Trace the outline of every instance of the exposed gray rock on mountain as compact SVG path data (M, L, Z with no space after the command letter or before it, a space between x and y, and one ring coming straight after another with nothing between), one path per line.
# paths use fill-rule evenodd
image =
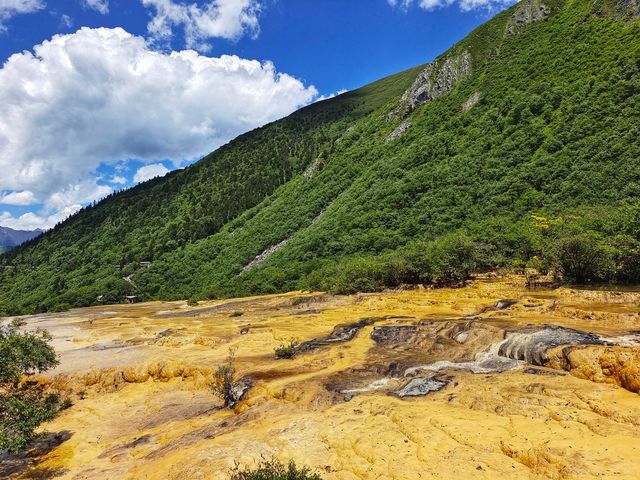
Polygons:
M424 70L420 73L412 85L403 95L400 102L400 113L406 114L423 104L434 100L443 96L452 91L459 81L469 76L472 71L472 59L471 55L468 51L464 51L463 53L438 59L426 66Z
M400 137L410 128L411 124L411 118L406 118L394 129L392 133L388 135L385 139L385 144Z
M463 112L467 112L477 104L481 99L481 95L479 92L475 92L467 99L462 106L462 110Z
M622 18L629 15L633 18L640 18L640 0L619 0L617 4L617 17Z
M512 35L516 35L519 31L520 28L531 23L546 19L551 14L551 9L544 4L536 0L528 0L521 3L518 9L513 13L512 18L507 27L507 34Z

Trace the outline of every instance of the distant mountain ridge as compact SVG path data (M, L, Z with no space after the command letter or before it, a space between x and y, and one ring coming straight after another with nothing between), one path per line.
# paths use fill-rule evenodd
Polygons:
M445 272L448 256L457 261L465 241L453 241L446 247L432 245L433 255L424 260L425 245L456 235L472 240L480 253L479 268L546 271L563 254L589 264L578 276L589 281L640 281L640 0L525 0L500 13L431 62L306 107L285 118L242 135L188 167L110 196L96 206L88 207L36 239L0 256L0 280L0 313L25 313L122 300L133 295L146 300L238 296L300 289L369 291L384 286L430 281L421 273L406 275L407 265L443 261L435 267Z
M15 230L8 227L4 227L0 226L0 250L9 250L18 246L38 236L44 232L40 229L32 230Z

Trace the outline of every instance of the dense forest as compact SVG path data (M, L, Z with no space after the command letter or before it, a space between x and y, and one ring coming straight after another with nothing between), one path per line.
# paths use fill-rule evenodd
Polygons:
M28 313L123 300L126 294L145 299L211 298L301 289L353 292L416 282L456 282L473 270L498 268L552 270L575 282L640 282L640 17L632 1L529 1L498 14L426 68L418 67L295 112L291 116L241 136L187 168L118 193L83 210L35 240L0 256L0 314ZM413 104L406 99L421 77L426 78L430 94Z

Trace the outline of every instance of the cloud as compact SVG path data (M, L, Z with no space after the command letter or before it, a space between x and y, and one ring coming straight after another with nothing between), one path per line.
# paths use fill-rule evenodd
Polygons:
M164 165L157 163L159 164L153 164L141 167L142 168L138 169L134 176L134 182L139 183L144 182L153 178L160 177L165 175L170 172Z
M86 179L55 192L48 197L45 203L48 208L52 210L62 210L71 205L84 204L101 199L110 194L113 190L110 186L102 185L98 185L95 179Z
M102 14L105 15L109 13L109 0L81 0L82 4L87 8L93 9Z
M174 27L183 27L187 47L207 51L209 47L205 40L211 38L222 38L232 40L236 40L248 33L256 36L259 30L258 14L260 10L260 3L256 0L212 0L199 7L197 3L187 4L172 0L142 0L143 5L155 9L155 14L148 26L148 31L155 40L166 41L172 37Z
M0 225L8 227L17 230L32 230L39 229L46 230L51 228L68 217L81 209L82 205L71 205L62 210L50 215L42 215L31 212L26 213L18 217L14 217L8 212L3 212L0 216Z
M5 23L10 19L16 15L30 13L37 11L44 8L45 4L43 0L0 0L0 32L6 31L6 27Z
M116 166L116 173L123 160L137 160L146 164L169 160L177 166L207 153L242 133L286 115L299 107L310 103L317 95L316 89L287 74L277 72L273 63L242 59L236 56L207 57L191 50L164 54L150 49L144 38L131 35L121 28L83 28L72 34L58 35L34 47L34 52L24 52L12 55L0 70L0 189L6 193L29 191L48 211L38 216L48 224L52 215L69 207L99 198L110 192L110 187L100 186L96 170L102 163Z
M37 202L37 201L33 192L26 190L22 191L12 192L0 197L0 203L8 205L21 206L25 206L33 204Z
M109 181L110 183L119 185L123 185L127 183L127 179L125 177L119 176L115 175L117 176L113 176Z
M341 89L335 92L334 92L327 95L322 95L316 98L314 102L316 103L322 101L330 99L343 94L349 91L345 89Z
M493 11L499 8L503 8L514 4L518 0L386 0L390 6L406 10L416 2L420 8L429 11L450 6L457 3L460 10L464 12L475 10L486 10Z
M72 17L68 16L70 15L63 14L62 16L61 14L61 18L60 25L70 29L73 25L74 22Z

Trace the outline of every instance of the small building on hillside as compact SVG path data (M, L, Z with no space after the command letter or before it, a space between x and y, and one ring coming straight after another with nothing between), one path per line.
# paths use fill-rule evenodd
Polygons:
M134 304L134 303L138 303L141 301L139 297L135 295L127 295L129 296L125 296L125 303Z

